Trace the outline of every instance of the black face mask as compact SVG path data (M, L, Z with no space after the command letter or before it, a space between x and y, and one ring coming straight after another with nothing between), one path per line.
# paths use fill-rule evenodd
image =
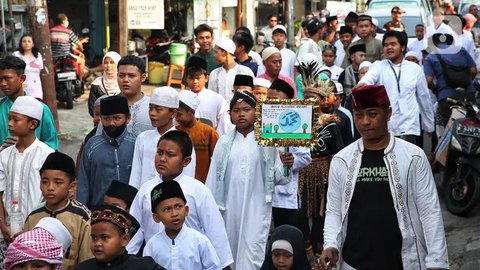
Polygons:
M120 136L124 131L127 125L125 124L124 124L120 126L105 126L103 127L105 132L108 136L112 138L116 138Z

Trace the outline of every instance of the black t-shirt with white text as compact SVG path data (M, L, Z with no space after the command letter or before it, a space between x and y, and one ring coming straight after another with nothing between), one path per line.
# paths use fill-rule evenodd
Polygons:
M401 256L402 238L390 189L388 173L386 166L383 159L384 155L384 150L369 150L365 149L362 156L362 160L348 214L347 234L342 252L342 256L346 263L357 269L366 270L381 270L379 269L399 270L403 269Z

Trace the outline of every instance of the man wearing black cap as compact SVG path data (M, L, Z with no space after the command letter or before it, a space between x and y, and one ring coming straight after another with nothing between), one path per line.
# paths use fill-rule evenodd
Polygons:
M372 35L372 30L373 25L372 21L372 17L368 15L359 15L357 21L357 33L360 38L360 40L355 41L349 46L353 46L359 44L365 44L366 48L365 54L365 60L372 62L372 63L383 58L383 48L382 41L375 39ZM345 59L342 65L349 60Z
M330 165L324 233L324 243L321 264L324 270L338 267L343 270L362 269L387 269L391 270L410 269L449 269L447 249L441 209L431 169L424 151L418 147L395 137L388 132L388 122L392 113L389 97L383 85L364 85L353 90L352 94L353 100L354 122L362 137L339 152L332 158Z
M337 16L330 16L326 18L326 22L328 26L326 31L323 34L323 35L322 39L331 44L333 44L338 40L337 33L338 21Z
M337 49L335 62L334 62L336 66L338 66L342 68L346 68L346 66L342 66L343 61L348 50L348 48L352 42L355 35L352 28L349 26L341 26L339 32L339 39L335 42L335 46Z
M392 20L384 24L383 29L385 31L397 30L398 31L405 31L405 25L401 22L402 16L405 12L404 10L397 6L396 6L391 9L391 12Z
M347 66L343 72L339 76L338 82L343 85L345 94L348 98L351 93L351 89L357 84L359 80L358 76L359 68L360 64L365 60L365 44L356 44L358 45L350 46L348 52L350 65Z
M306 21L304 29L307 31L309 37L307 41L302 44L299 48L297 55L298 59L304 54L308 53L312 53L318 56L316 60L319 64L321 66L323 62L322 54L322 50L318 44L321 39L322 35L322 27L321 23L319 19L314 17Z
M253 82L253 77L249 76L250 75L237 74L235 77L234 83L233 86L233 92L242 91L240 90L245 90L251 93L253 92L254 85Z
M77 199L88 207L101 204L104 196L113 179L126 183L130 182L129 181L135 144L135 137L125 128L130 120L130 114L126 97L121 96L112 96L101 100L101 111L100 109L101 121L104 129L101 135L97 135L91 138L84 147L78 178L78 188Z

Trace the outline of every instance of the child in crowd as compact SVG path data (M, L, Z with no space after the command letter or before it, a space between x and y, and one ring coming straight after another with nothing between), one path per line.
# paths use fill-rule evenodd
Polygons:
M32 230L38 224L40 220L46 217L52 217L57 219L65 225L72 237L72 243L66 254L65 253L63 268L69 270L73 270L76 265L80 262L93 257L90 248L90 215L83 208L71 203L69 197L69 193L76 187L75 174L75 165L73 159L67 155L59 152L54 152L48 156L40 170L40 189L45 200L45 205L31 212L27 218L24 227L24 231Z
M209 238L220 260L220 264L221 268L228 267L233 261L227 236L222 217L211 193L206 186L199 181L186 175L183 170L191 161L192 145L192 141L188 135L182 131L173 130L166 133L159 139L155 161L155 166L158 173L155 178L143 184L133 202L130 212L141 224L141 229L135 236L130 243L127 248L130 254L138 254L144 239L146 243L156 234L164 230L163 224L155 222L152 217L151 198L151 193L154 187L163 181L175 180L179 183L186 197L190 213L187 217L185 223L187 226L200 232Z
M91 270L118 269L141 270L164 270L164 268L155 263L153 259L149 257L138 257L134 255L130 255L126 252L125 248L140 226L136 220L127 212L119 207L111 206L103 206L93 209L91 224L92 228L91 237L91 250L95 257L91 259L82 262L75 268L78 270Z
M25 232L17 236L13 242L8 246L7 255L5 262L5 270L39 269L62 270L63 268L62 256L63 252L62 244L47 230L40 228L35 228L34 230Z
M203 122L209 124L215 128L220 136L233 128L228 111L229 109L226 100L219 94L205 87L209 79L207 71L207 63L203 58L196 56L192 56L189 60L189 64L186 68L186 73L188 88L198 96L200 103L196 111L196 117L200 119Z
M151 207L153 214L153 219L158 223L162 222L164 229L152 237L146 244L144 251L144 256L151 256L158 263L164 266L168 269L221 269L219 266L219 259L209 239L201 233L184 225L185 219L189 212L187 202L179 183L171 180L161 182L151 190Z
M210 126L199 121L195 118L195 114L200 102L196 94L187 90L182 90L179 94L180 105L177 114L176 120L178 124L176 128L179 130L185 131L191 138L197 155L196 164L196 168L195 179L205 182L210 164L210 160L219 137L217 132Z
M111 184L106 193L104 199L104 204L107 205L119 207L127 211L129 211L131 205L138 191L136 188L127 184L114 180Z
M244 90L249 92L252 93L254 88L253 77L248 75L241 74L237 74L235 77L235 78L232 91L235 92Z
M29 213L35 209L42 201L43 197L40 188L40 178L39 169L42 165L49 154L55 151L44 143L39 140L35 135L35 131L40 125L43 113L43 106L41 102L32 97L26 96L22 96L16 98L8 114L8 128L11 135L16 136L18 139L14 145L7 148L0 153L0 227L3 237L2 241L0 241L0 262L3 261L3 256L7 246L12 242L15 234L21 232L25 220Z
M284 167L287 163L274 147L260 147L255 139L254 127L256 100L252 93L244 91L235 93L230 104L230 111L232 122L236 125L236 129L220 137L215 149L207 179L206 184L213 194L219 208L222 212L228 237L235 262L235 269L249 270L259 269L264 259L266 245L271 223L272 203L275 184L287 184L291 179L291 174L284 176Z
M174 121L179 105L178 92L171 87L166 86L154 89L151 96L150 101L149 113L151 122L155 129L142 132L137 138L135 144L135 148L132 165L132 169L129 184L136 188L140 188L142 184L154 178L156 173L154 163L156 148L158 142L162 135L171 130L175 130ZM193 177L195 174L195 161L186 168L186 172L188 175Z
M302 232L296 227L289 225L283 225L276 228L272 233L271 239L263 265L260 269L263 270L308 270L312 269L307 259L304 245Z
M323 50L322 54L324 63L329 69L331 73L330 79L334 81L334 82L338 82L338 79L340 75L343 71L344 69L340 67L335 65L336 55L337 50L335 46L333 45L327 45Z
M253 93L257 100L266 99L267 97L267 92L271 85L271 83L269 80L262 78L254 78L254 88Z
M78 176L78 187L77 200L89 207L102 204L106 191L114 179L122 182L127 183L130 177L131 167L135 143L135 137L127 129L127 125L130 120L130 113L126 97L121 96L111 96L101 100L100 111L103 128L102 134L92 137L85 146L82 156L80 168Z

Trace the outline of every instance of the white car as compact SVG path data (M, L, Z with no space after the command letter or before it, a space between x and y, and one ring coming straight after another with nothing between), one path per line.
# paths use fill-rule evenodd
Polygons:
M407 35L409 39L409 43L416 39L415 34L415 27L417 24L421 24L425 25L425 29L434 24L431 17L427 16L426 10L420 6L416 6L406 7L402 6L402 9L406 11L402 16L401 22L405 25ZM391 8L396 5L386 7L373 7L368 9L365 13L378 20L378 27L383 29L383 25L392 19L391 14Z

